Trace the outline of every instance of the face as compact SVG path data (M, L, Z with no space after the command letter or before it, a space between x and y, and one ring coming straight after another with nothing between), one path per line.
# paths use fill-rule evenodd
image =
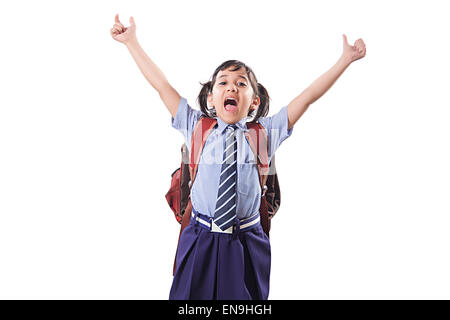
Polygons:
M247 117L249 110L256 110L260 103L260 98L254 96L254 92L251 85L244 68L234 71L229 71L234 68L233 66L227 69L218 72L215 83L212 89L212 93L208 94L208 107L215 107L217 115L220 119L229 124L233 124L238 122L243 118ZM226 105L225 103L227 98L234 98L236 101L235 106Z

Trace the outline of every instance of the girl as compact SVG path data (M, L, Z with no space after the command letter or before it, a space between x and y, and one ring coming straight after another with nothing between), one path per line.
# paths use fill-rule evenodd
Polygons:
M267 133L269 148L268 154L269 160L283 141L291 135L295 124L309 106L325 93L351 63L365 56L366 51L364 42L359 38L352 47L343 34L343 52L336 64L275 115L266 118L269 110L269 96L265 88L257 80L251 68L238 60L230 60L223 63L214 71L211 81L204 83L198 98L200 110L194 110L169 83L162 72L145 53L137 41L135 20L130 16L130 27L123 27L117 15L111 33L113 39L125 44L145 77L157 91L172 116L172 126L184 134L188 150L195 125L202 115L217 119L217 123L203 147L196 178L191 188L192 219L181 235L176 257L176 267L169 299L268 299L271 258L270 243L260 224L259 213L261 190L254 155L244 135L247 130L246 122L257 121L262 124Z

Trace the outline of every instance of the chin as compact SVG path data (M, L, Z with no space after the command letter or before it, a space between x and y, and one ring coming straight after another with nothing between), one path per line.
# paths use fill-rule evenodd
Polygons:
M238 122L242 119L241 115L237 112L229 112L225 110L222 110L224 111L220 113L220 118L224 121L228 123L234 123Z
M233 124L238 122L242 119L239 118L239 115L234 115L224 114L226 115L221 115L221 117L220 118L225 122L229 124Z

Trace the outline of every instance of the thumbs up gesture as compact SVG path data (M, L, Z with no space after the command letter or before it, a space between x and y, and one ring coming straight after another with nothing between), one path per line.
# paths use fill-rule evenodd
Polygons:
M348 43L347 38L345 34L343 34L343 54L342 54L345 59L351 63L364 57L366 53L366 48L364 43L362 39L361 38L355 41L354 45L352 46Z
M110 28L111 35L113 39L122 43L126 44L131 40L135 40L136 38L136 27L133 16L129 18L130 26L128 27L124 27L124 25L120 22L118 14L116 14L115 19L115 23L111 29Z

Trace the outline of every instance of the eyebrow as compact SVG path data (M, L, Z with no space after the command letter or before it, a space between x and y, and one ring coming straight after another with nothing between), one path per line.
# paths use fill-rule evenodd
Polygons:
M239 75L238 74L239 77L245 79L247 82L248 80L245 76ZM218 77L220 78L229 76L227 75L222 75L220 76Z

